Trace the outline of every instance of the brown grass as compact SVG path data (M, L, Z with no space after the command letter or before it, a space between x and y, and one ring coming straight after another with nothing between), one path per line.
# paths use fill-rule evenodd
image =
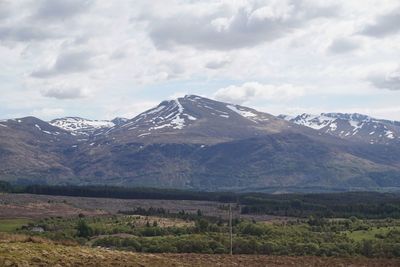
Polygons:
M212 266L244 266L248 267L253 266L327 266L383 266L387 267L396 266L400 266L400 259L394 259L341 258L305 257L270 256L258 255L236 255L232 256L226 255L186 254L154 254L136 253L78 246L67 246L44 239L18 235L0 234L0 266L100 266L188 266L192 267L201 266L211 267Z
M106 214L115 214L122 210L123 211L132 210L139 207L146 209L151 207L156 208L163 208L173 213L177 213L183 210L189 213L196 214L198 210L202 211L203 215L208 216L219 217L227 219L228 215L227 205L224 209L222 204L217 202L205 201L173 200L129 199L87 198L81 197L51 196L24 194L4 194L0 196L0 218L44 218L52 216L61 216L65 217L78 215L80 213L90 216ZM271 221L269 220L282 221L291 220L292 218L267 215L247 215L239 214L238 210L234 210L234 217L240 218L253 219L257 221Z

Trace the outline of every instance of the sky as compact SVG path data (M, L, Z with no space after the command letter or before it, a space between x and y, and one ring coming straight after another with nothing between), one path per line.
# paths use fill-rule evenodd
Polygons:
M67 116L78 116L91 119L111 119L118 116L131 118L164 100L192 94L251 107L274 115L331 112L355 112L392 120L400 120L400 1L396 0L208 0L117 0L113 1L87 0L0 0L0 119L22 117L30 115L46 120Z

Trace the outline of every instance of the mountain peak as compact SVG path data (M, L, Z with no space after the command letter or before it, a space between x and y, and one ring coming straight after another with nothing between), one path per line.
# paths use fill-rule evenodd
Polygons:
M397 140L400 141L400 122L376 119L364 114L354 113L322 113L318 115L304 113L297 116L292 116L280 115L279 117L288 121L317 130L323 133L325 133L345 139L360 141L372 144L387 144Z
M108 133L120 141L135 138L139 141L158 142L182 142L183 140L196 143L200 142L205 143L213 143L232 140L244 137L249 138L258 136L270 132L278 132L283 128L287 129L289 127L287 122L280 120L269 114L256 111L256 110L238 105L221 102L196 95L188 95L174 99L162 101L159 105L144 112L120 126L113 127Z

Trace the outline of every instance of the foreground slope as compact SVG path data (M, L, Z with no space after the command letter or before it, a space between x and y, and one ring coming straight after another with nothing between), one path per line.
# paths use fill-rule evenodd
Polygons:
M33 237L28 237L16 235L8 235L0 234L0 266L113 266L240 266L244 265L249 266L342 266L346 265L357 266L399 266L400 261L396 259L343 258L307 257L270 256L262 255L218 255L196 254L157 254L126 252L95 248L84 247L73 245L56 244L47 240Z

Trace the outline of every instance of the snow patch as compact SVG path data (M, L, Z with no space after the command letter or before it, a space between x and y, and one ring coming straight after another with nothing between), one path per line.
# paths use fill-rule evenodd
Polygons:
M336 131L337 129L337 123L335 122L331 123L329 126L331 131Z
M138 137L142 137L150 134L152 133L143 133L139 135L138 136Z
M250 118L257 117L257 114L254 113L248 110L246 110L236 107L238 106L231 105L227 105L228 108L242 116L246 118Z
M385 136L390 139L394 139L395 137L394 138L394 133L392 131L388 130L386 131L385 132Z
M100 120L91 120L75 117L67 117L65 118L57 119L50 122L51 125L62 129L72 133L79 133L88 135L88 132L93 132L100 129L104 129L114 127L115 125L114 123L110 121Z

